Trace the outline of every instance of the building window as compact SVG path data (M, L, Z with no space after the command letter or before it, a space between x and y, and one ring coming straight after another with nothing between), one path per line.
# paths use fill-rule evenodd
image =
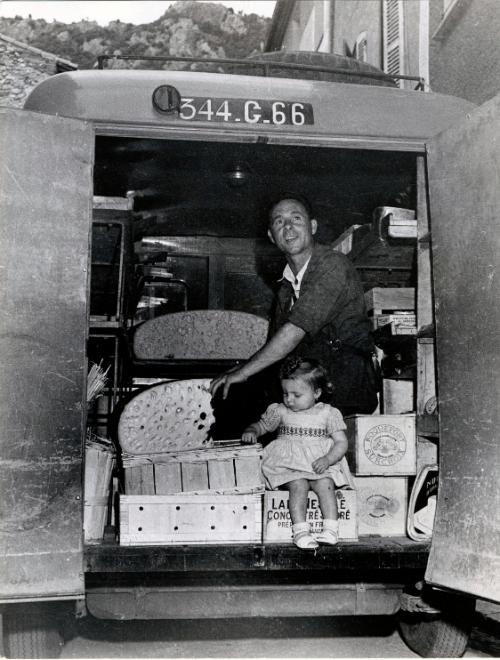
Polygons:
M363 62L368 62L367 33L363 30L358 36L355 43L353 56L357 59Z
M401 0L384 0L383 5L383 42L384 46L383 61L383 70L391 75L404 74L404 68L403 64L404 60L403 19L403 10ZM397 81L400 87L402 87L402 81Z

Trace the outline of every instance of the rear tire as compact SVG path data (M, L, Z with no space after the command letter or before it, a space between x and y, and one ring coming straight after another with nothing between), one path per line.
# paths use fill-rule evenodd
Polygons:
M3 633L4 653L7 658L56 658L60 655L64 642L58 628L57 621L49 615L45 615L28 611L23 611L17 606L13 612L6 611L3 615Z
M432 615L404 612L400 613L399 628L402 639L410 649L422 657L462 657L467 648L473 621L473 612L470 613L470 617L455 613L448 615Z

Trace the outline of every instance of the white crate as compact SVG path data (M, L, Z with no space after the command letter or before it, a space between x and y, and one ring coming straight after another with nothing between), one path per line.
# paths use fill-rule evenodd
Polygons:
M406 530L408 499L408 479L404 477L354 477L358 502L358 536L374 535L381 536L406 536Z
M289 492L284 490L266 491L264 498L264 543L292 543L292 525L289 510ZM348 489L336 490L337 503L339 514L339 540L357 540L356 511L357 510L356 491ZM323 520L317 496L311 491L308 497L307 520L310 524L312 533L316 534L322 530Z
M165 496L157 495L149 496L141 495L131 496L121 495L120 500L120 545L170 545L193 544L244 543L262 542L262 495L185 495Z
M387 476L406 475L412 475L416 473L416 445L415 414L395 415L354 415L345 418L349 445L347 456L349 466L355 475L383 475Z

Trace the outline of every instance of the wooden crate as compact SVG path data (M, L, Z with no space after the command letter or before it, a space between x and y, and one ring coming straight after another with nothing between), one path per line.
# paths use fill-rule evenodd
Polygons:
M119 500L120 512L120 545L169 545L192 544L244 543L259 543L262 539L262 495L218 495L132 496L122 495Z
M415 310L415 289L403 287L375 287L365 293L365 300L368 312L374 315L380 315L384 312L400 310Z
M356 415L345 417L349 444L347 456L349 466L355 475L383 475L387 476L406 475L412 475L416 473L416 445L415 414L395 415Z
M292 526L289 509L289 492L284 490L266 491L264 498L264 543L292 543ZM336 493L339 516L339 540L357 540L357 510L356 491L349 489L338 489ZM308 499L307 520L310 524L312 533L316 534L322 531L323 519L316 494L310 491Z
M356 486L358 507L358 536L374 535L381 536L406 536L406 531L408 500L408 479L404 477L361 477L355 476L354 481Z
M252 445L243 445L237 441L222 446L204 449L134 456L126 454L123 458L125 477L125 493L129 495L169 495L185 493L196 494L246 494L264 491L264 483L261 468L262 446L258 444Z

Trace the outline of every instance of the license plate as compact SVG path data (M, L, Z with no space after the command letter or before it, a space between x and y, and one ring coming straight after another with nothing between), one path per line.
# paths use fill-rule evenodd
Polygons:
M283 125L301 126L314 124L313 108L311 104L302 102L292 101L245 99L233 99L198 97L181 97L180 118L187 121L202 121L226 123L240 123L248 125L254 124Z

